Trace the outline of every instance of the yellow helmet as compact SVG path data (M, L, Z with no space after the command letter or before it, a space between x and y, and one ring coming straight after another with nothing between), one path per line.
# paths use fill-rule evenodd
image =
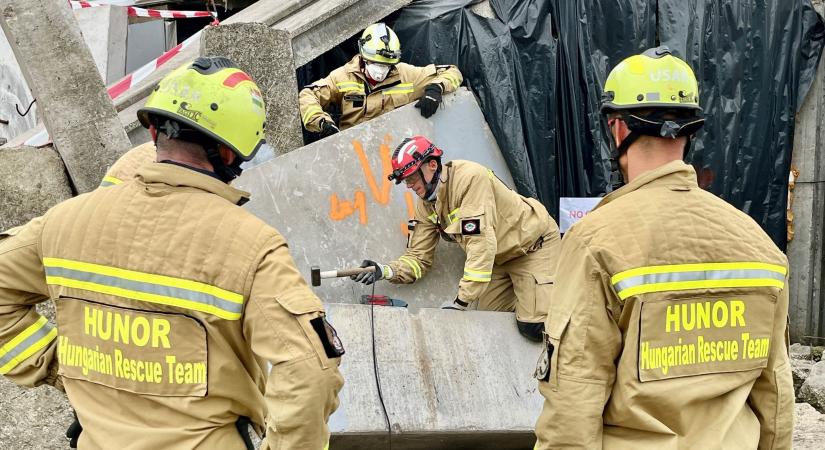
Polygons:
M147 128L152 124L158 127L157 121L164 118L174 120L185 132L188 128L201 135L200 138L217 142L226 145L243 161L250 161L265 142L264 130L265 108L261 92L250 76L236 66L231 60L221 57L200 57L191 63L175 70L161 80L137 114L142 125Z
M400 61L401 46L398 38L394 31L383 23L376 23L366 28L363 32L358 42L360 55L365 60L378 63L394 65Z
M684 61L672 55L668 47L660 46L625 59L610 72L604 86L601 109L603 113L614 111L643 108L682 109L701 111L698 98L698 84L692 68Z

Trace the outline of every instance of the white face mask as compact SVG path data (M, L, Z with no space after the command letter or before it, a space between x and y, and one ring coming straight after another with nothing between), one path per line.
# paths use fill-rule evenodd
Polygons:
M391 68L391 66L383 64L369 63L365 63L365 70L369 77L373 80L378 82L382 82L388 74Z

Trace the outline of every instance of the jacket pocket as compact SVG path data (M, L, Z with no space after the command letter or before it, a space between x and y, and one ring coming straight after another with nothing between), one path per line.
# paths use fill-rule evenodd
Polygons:
M535 291L535 314L538 316L546 317L551 305L552 294L554 287L554 277L549 275L544 275L534 274L536 282Z
M552 356L550 359L550 364L549 381L552 389L557 389L559 385L559 366L558 368L559 354L563 351L561 345L566 329L569 324L572 312L565 312L567 313L553 315L549 316L546 322L546 339L548 348L552 348Z

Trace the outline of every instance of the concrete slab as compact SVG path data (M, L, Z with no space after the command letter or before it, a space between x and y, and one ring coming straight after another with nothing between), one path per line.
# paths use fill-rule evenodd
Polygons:
M346 351L340 369L345 379L345 384L339 395L340 405L337 411L330 417L329 426L332 434L331 447L337 450L355 450L369 448L389 448L389 431L385 414L379 397L375 369L371 328L372 312L370 307L360 305L326 304L327 317L336 329L345 347Z
M492 169L512 187L512 178L472 93L462 88L455 94L446 96L442 109L430 119L424 119L413 105L409 105L245 171L235 185L252 193L252 201L245 207L284 234L290 244L292 255L302 273L308 278L313 264L328 269L358 266L363 258L387 262L403 254L406 244L406 223L413 213L414 194L402 185L397 186L387 180L390 169L390 153L404 137L416 134L427 135L446 152L446 159L472 159ZM413 285L395 285L385 282L379 283L375 292L406 300L414 307L434 307L456 296L458 280L463 272L464 254L457 245L442 241L438 247L433 271ZM326 302L354 302L372 290L347 279L326 280L315 292Z
M56 148L60 153L76 192L89 192L97 187L107 168L122 154L130 148L130 143L119 121L91 55L82 38L78 25L63 0L0 0L1 11L0 22L28 84L37 98L39 108Z
M72 197L63 163L54 148L50 146L38 149L29 147L9 148L0 149L0 200L0 230L23 224L33 218L41 215L57 203Z
M297 81L289 32L270 28L261 23L239 23L207 28L204 32L201 41L201 56L224 56L233 60L242 69L251 75L261 90L266 104L266 124L265 129L267 141L280 155L303 146L302 127L298 105Z
M515 326L515 314L477 311L462 312L423 308L414 315L402 308L375 308L375 333L378 374L393 435L393 449L408 449L433 450L463 448L499 450L532 448L535 441L533 430L543 402L532 374L542 346L520 336Z

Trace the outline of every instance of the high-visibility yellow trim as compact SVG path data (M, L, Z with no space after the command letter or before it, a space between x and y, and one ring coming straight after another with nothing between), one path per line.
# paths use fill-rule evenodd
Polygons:
M47 284L58 285L66 287L86 290L109 295L114 295L126 298L199 311L211 314L227 320L237 320L241 318L241 313L229 312L216 307L198 302L180 299L161 295L142 292L111 286L104 285L91 282L81 281L60 277L52 277L46 276Z
M471 281L482 282L490 282L492 277L492 271L479 271L465 268L464 271L463 279Z
M161 275L151 274L96 264L57 258L45 257L43 261L44 266L70 269L104 275L157 285L179 288L206 294L234 303L243 304L243 295L222 289L218 287L195 281Z
M460 208L456 208L448 214L448 219L450 223L451 224L455 222L460 211Z
M787 275L787 269L783 266L765 263L753 262L734 262L730 263L703 263L689 264L667 265L641 267L621 272L611 277L611 284L615 284L625 279L642 275L677 272L704 271L727 270L765 270L777 272L783 275Z
M106 175L102 180L100 184L100 187L106 187L114 185L121 184L122 182L123 181L113 176Z
M308 107L306 112L304 114L302 119L305 127L315 115L319 113L323 113L322 107L315 105L311 105L313 106Z
M433 213L428 216L428 219L435 224L438 224L438 217L437 213Z
M384 95L405 94L414 93L414 87L413 83L402 83L382 91Z
M422 275L422 271L420 266L417 261L410 257L406 256L402 256L398 259L405 263L412 269L415 279L420 279Z
M728 288L749 287L775 287L781 289L784 287L784 282L771 279L726 279L724 280L712 280L690 281L649 284L637 286L625 289L618 292L620 299L624 300L629 297L646 293L698 289Z
M0 375L5 375L26 359L45 347L57 337L57 329L50 325L45 317L41 316L38 320L24 330L0 348L0 360L5 360L9 353L17 353L0 367ZM28 343L26 341L40 333L40 337L34 342ZM19 347L22 345L26 346L23 348Z
M339 92L344 93L355 91L360 94L365 95L365 93L361 87L347 87L339 89Z
M457 88L460 86L460 82L457 78L452 75L448 73L442 73L440 76L449 82L455 87L453 88Z

